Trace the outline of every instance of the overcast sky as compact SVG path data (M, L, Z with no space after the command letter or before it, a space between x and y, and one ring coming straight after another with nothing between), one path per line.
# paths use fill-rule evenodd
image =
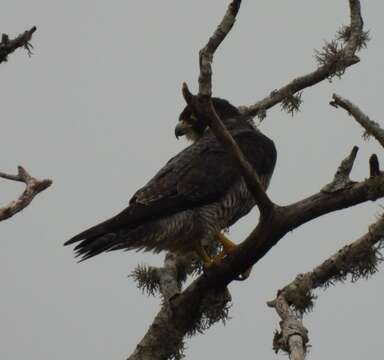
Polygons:
M183 80L197 90L198 53L222 17L228 2L199 0L189 1L105 1L3 0L0 15L1 31L14 36L36 24L38 29L33 38L34 55L30 58L21 50L9 57L9 62L0 65L1 133L0 171L15 173L17 165L23 165L36 177L53 179L53 186L38 196L28 208L0 225L0 360L123 359L134 350L159 308L160 299L144 296L127 276L139 263L160 264L163 256L135 252L106 254L81 264L75 262L71 248L63 248L62 243L76 233L113 215L126 206L131 195L141 186L173 155L186 146L185 141L174 139L173 129L184 103L180 91ZM352 176L359 181L368 176L368 158L372 152L383 153L374 140L363 142L361 128L343 111L328 106L333 91L352 100L377 121L381 122L384 78L384 25L382 21L384 6L381 1L363 1L363 12L366 28L371 29L372 40L361 56L361 63L349 69L342 79L323 83L304 92L302 111L293 118L277 108L269 111L261 130L275 140L279 161L268 193L277 204L288 204L316 192L331 179L340 161L357 144L360 150ZM315 69L314 50L333 37L339 26L349 20L348 1L301 0L291 1L251 0L243 2L236 26L216 55L214 65L214 94L228 99L236 105L250 105L293 78ZM250 280L230 285L233 298L232 319L226 326L217 324L204 334L187 341L187 359L268 359L285 358L271 352L273 332L278 326L278 317L264 303L299 273L308 271L350 241L365 233L368 226L382 210L378 201L322 217L287 235L254 269ZM351 360L382 357L382 332L384 292L384 271L367 280L319 291L314 312L304 318L312 344L310 359L341 358ZM239 243L256 224L256 214L252 213L233 227L230 236ZM19 195L23 188L21 184L1 180L0 204L5 204Z

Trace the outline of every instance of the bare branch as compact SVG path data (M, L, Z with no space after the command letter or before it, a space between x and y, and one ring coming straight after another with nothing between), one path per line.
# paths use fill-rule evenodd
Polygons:
M294 312L292 311L284 297L285 296L279 295L275 300L267 303L269 307L274 307L282 320L280 323L281 332L276 332L273 341L273 347L276 353L280 350L288 352L291 360L304 360L306 353L306 345L308 342L308 330L303 326L302 321L298 319Z
M241 0L233 0L229 5L225 15L221 22L218 26L214 33L210 38L208 42L203 49L200 50L199 57L200 68L199 85L199 94L201 95L212 96L212 65L213 57L214 53L218 47L222 42L228 34L232 28L236 20L236 17L240 8Z
M4 173L0 173L0 178L3 178L9 180L22 182L26 184L25 190L17 200L13 201L4 207L0 209L0 221L4 220L11 217L29 205L35 196L39 193L43 191L51 185L52 181L48 179L39 180L31 176L23 167L19 166L17 175L12 175Z
M274 205L265 192L254 170L247 160L237 144L223 124L215 110L210 97L204 96L195 96L191 94L186 84L184 82L182 91L185 99L191 109L201 118L205 120L218 140L226 151L235 159L235 163L238 167L246 183L249 190L253 195L262 215L267 216L273 209L275 205Z
M341 75L346 68L359 62L359 58L355 55L357 51L361 49L361 38L367 38L367 34L363 30L363 22L361 14L360 3L358 0L349 0L351 18L351 22L349 28L349 36L344 46L337 50L334 56L325 56L322 65L314 71L306 75L298 77L286 85L272 92L263 99L250 106L242 106L238 108L245 114L253 116L263 113L268 109L281 102L285 99L294 95L298 92L306 88L314 85L324 80L331 78L337 74Z
M24 47L27 51L29 56L32 54L31 49L33 48L30 43L33 33L37 30L36 26L33 26L31 29L26 31L18 36L14 39L10 40L7 34L2 34L2 37L0 45L0 63L8 61L7 60L8 55L14 52L17 48Z
M373 121L358 108L358 107L348 100L336 94L333 94L333 99L329 104L337 108L339 106L347 111L351 115L352 115L357 122L365 129L367 134L371 135L376 138L376 139L384 148L384 131L379 124Z

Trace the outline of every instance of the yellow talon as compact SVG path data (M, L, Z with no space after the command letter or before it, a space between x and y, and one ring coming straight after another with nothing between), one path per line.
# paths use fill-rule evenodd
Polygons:
M216 234L216 239L220 242L223 247L224 252L228 254L236 249L237 245L229 239L223 234L219 232L219 233Z
M237 247L237 245L229 239L223 234L219 232L219 233L216 234L216 238L220 243L223 247L223 251L217 255L214 259L214 261L219 261L221 260L227 255L234 251ZM248 278L251 272L252 268L252 267L248 269L244 272L244 273L240 275L239 280L244 280Z

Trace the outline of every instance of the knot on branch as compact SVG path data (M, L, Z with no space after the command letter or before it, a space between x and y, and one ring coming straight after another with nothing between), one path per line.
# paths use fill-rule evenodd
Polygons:
M293 307L296 312L301 316L305 313L310 312L313 308L316 297L313 293L312 289L313 287L313 282L310 276L306 274L299 274L292 283L287 286L278 292L278 297L283 295L288 304Z
M308 331L303 325L301 321L297 319L292 317L292 318L287 319L280 322L281 331L275 331L273 341L273 349L277 354L279 350L287 353L291 353L291 349L290 342L291 337L296 335L301 337L303 342L304 351L309 340L308 335Z

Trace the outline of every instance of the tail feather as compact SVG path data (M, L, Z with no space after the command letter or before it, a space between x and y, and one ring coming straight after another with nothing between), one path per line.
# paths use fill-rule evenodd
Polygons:
M99 254L103 252L111 250L115 246L117 241L118 241L118 237L116 233L108 233L103 235L91 238L85 239L75 246L74 250L76 254L76 257L80 258L80 262L90 258Z
M94 226L78 234L70 239L64 243L64 246L70 245L80 241L93 238L104 235L104 234L108 233L108 226L111 220L108 220L104 222Z
M114 219L110 219L102 223L92 227L84 231L73 237L64 243L64 246L70 245L78 242L74 249L77 258L80 258L80 261L83 261L110 249L115 246L118 241L118 237L117 232L111 229L111 224Z

